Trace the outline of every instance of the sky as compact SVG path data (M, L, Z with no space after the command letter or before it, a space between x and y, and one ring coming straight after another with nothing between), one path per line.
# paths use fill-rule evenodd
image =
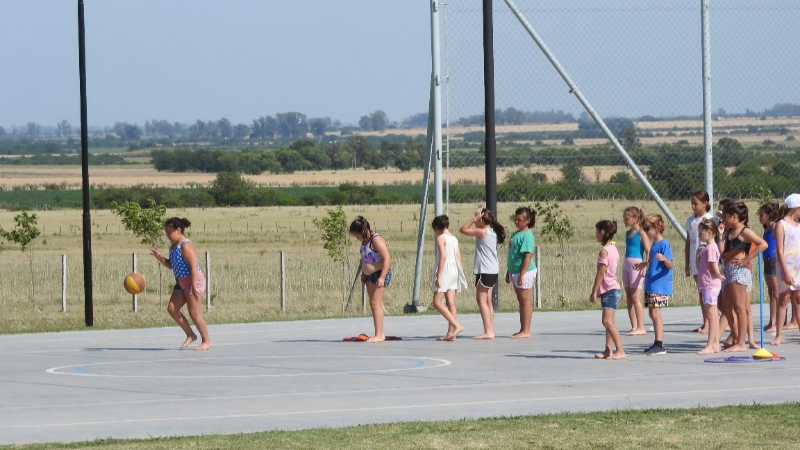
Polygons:
M430 15L427 0L226 0L86 0L87 70L90 127L101 127L122 121L141 124L148 119L188 122L226 117L235 123L250 123L254 117L298 110L310 117L329 117L356 124L360 116L381 108L394 122L427 109L430 71ZM702 87L699 0L515 0L521 9L596 109L604 116L699 115L702 111ZM76 0L1 0L0 19L0 126L22 125L31 121L51 127L64 118L75 126L79 120ZM713 107L731 112L765 109L779 102L800 103L800 60L796 53L800 45L800 1L786 0L711 0ZM563 110L578 115L581 107L502 1L495 0L495 53L497 106L531 110ZM448 25L442 24L443 79L449 79L442 97L452 119L482 113L483 102L480 0L448 0Z

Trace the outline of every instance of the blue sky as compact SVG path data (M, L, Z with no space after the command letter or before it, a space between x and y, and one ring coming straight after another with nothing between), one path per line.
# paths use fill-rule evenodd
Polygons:
M427 109L430 66L430 24L427 0L309 0L299 1L229 0L224 2L203 0L86 0L89 103L90 126L104 126L119 121L142 123L149 118L186 122L224 118L249 124L254 117L292 110L354 123L364 114L382 108L393 121ZM599 112L608 116L701 114L702 101L700 66L700 20L698 0L516 0L518 4ZM33 122L51 126L65 118L74 125L79 123L76 0L3 0L0 21L0 126ZM800 60L796 53L800 45L800 2L789 0L712 0L712 67L714 108L737 112L767 108L778 102L800 102ZM581 108L500 0L495 0L495 36L497 75L497 106L534 110L560 109L577 114ZM449 0L448 46L451 81L451 118L483 112L480 0Z

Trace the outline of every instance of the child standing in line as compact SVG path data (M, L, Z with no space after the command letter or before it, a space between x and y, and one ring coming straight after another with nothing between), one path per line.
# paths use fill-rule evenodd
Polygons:
M362 216L358 216L350 225L349 232L351 236L361 241L360 251L362 271L361 281L366 284L373 318L375 334L366 341L368 342L381 342L385 340L383 299L392 277L391 264L391 259L385 239L380 234L372 231L369 222Z
M617 230L616 222L603 220L596 223L596 240L603 245L597 260L597 270L589 300L590 304L596 304L597 296L601 298L602 314L602 323L606 330L606 345L604 351L596 354L594 358L601 359L618 360L626 357L622 344L620 334L615 324L615 311L621 296L621 289L616 277L616 272L620 257L615 245L612 240ZM612 352L612 344L617 351Z
M432 286L434 290L433 305L448 322L448 329L446 334L436 340L449 341L454 341L459 333L463 332L463 327L457 320L456 293L467 287L466 277L463 272L462 261L457 238L449 232L449 219L447 215L441 215L434 218L432 222L432 227L436 236L435 263L432 273ZM446 301L442 305L442 299Z
M733 204L733 199L726 198L719 201L716 213L718 231L716 241L720 254L724 253L725 240L727 236L728 231L722 219L724 209ZM718 300L718 310L720 314L718 329L720 335L726 331L729 331L734 324L728 324L726 311L729 305L726 303L724 294L725 290L725 286L723 282ZM720 270L724 275L724 262L720 256ZM729 345L733 342L726 342L725 345Z
M646 232L652 243L649 255L649 264L645 278L645 305L649 311L649 315L653 323L655 337L654 344L645 350L646 355L658 355L667 353L663 345L664 324L660 309L668 306L673 290L673 257L669 243L663 236L665 225L663 218L656 213L646 216L642 224L642 229Z
M492 290L496 287L499 273L499 267L497 245L505 242L505 228L497 222L491 211L485 208L479 208L475 213L472 219L460 227L459 232L464 235L475 237L476 242L473 272L475 276L476 299L480 312L485 332L472 339L493 339L495 335L493 318L494 314L492 302Z
M725 241L725 250L722 255L725 266L724 296L727 303L726 314L731 325L731 345L725 347L724 352L742 352L747 350L746 341L749 335L750 348L760 348L755 344L752 326L752 309L750 303L750 291L752 284L752 276L750 261L767 248L767 243L751 229L747 227L749 212L747 206L742 202L735 202L723 210L723 220L728 231ZM750 245L755 243L755 249Z
M701 221L705 219L709 219L713 220L714 216L709 213L711 208L709 194L703 190L699 190L692 193L691 200L691 207L693 215L688 218L685 225L687 233L687 238L685 244L684 272L686 277L693 276L696 285L699 292L699 286L697 286L698 274L697 261L696 256L699 245L698 230L698 226ZM704 313L703 325L692 331L704 334L708 332L709 324ZM704 304L701 296L699 295L699 304L702 310Z
M783 330L783 323L785 319L789 301L800 309L800 194L792 194L785 199L785 216L774 226L774 234L776 242L777 264L777 275L779 291L777 325L777 334L771 345L781 345Z
M646 233L641 228L641 222L644 217L642 210L634 205L624 210L623 219L625 226L630 228L626 233L626 240L625 259L623 265L623 283L627 299L627 309L631 324L631 330L625 335L630 336L646 334L641 296L646 264L642 264L649 253L650 243Z
M535 224L535 211L526 207L520 207L515 212L515 224L517 230L509 240L509 249L507 261L507 271L505 277L506 283L513 284L520 309L520 331L511 335L510 338L514 339L531 338L530 328L532 319L532 289L537 271L536 265L532 260L535 242L534 236L531 229Z
M697 265L698 271L697 284L703 304L703 313L708 325L708 338L706 347L696 353L700 355L712 354L720 351L719 338L717 304L722 282L724 278L719 269L720 252L715 240L717 236L717 224L709 219L703 219L698 225L698 236L701 244L697 253Z
M761 206L759 210L759 218L760 222L764 228L763 238L768 245L767 249L762 252L764 278L767 286L770 308L770 317L769 322L764 329L765 332L775 332L776 328L778 282L776 274L777 267L776 252L776 244L773 232L773 227L778 218L780 207L775 201Z

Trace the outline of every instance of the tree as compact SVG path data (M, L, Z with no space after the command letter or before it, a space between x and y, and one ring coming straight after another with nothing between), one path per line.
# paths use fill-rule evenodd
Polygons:
M626 128L622 129L618 136L619 143L627 150L629 150L640 145L640 140L635 129L636 128Z
M564 181L583 181L584 178L581 165L577 162L569 162L564 164L561 168L562 176Z
M233 137L233 128L231 123L229 119L223 117L217 123L217 129L221 138L225 139L229 139Z
M19 245L21 250L28 258L30 271L31 283L30 297L35 311L37 307L35 296L34 257L34 241L38 238L41 233L37 226L37 214L28 214L27 210L22 212L13 218L15 225L13 231L6 231L0 227L0 235L7 241Z
M250 203L251 191L254 186L253 182L242 177L239 173L229 172L220 172L212 183L210 190L211 195L214 197L217 204L226 206L233 205L246 205Z
M285 139L304 138L308 132L308 124L306 116L307 115L297 112L276 113L277 129L277 133L281 138Z
M612 175L610 179L610 183L623 184L632 183L632 176L627 172L623 171L619 171Z
M250 139L273 139L277 131L277 122L275 118L271 116L264 116L253 120L252 131L250 135Z
M326 124L324 120L319 118L315 118L310 120L309 125L311 133L316 137L321 137L325 135Z
M27 136L31 139L35 139L39 137L41 133L41 126L38 124L33 122L29 122L27 125Z
M371 114L372 128L373 131L378 131L382 132L388 126L389 122L388 118L385 112L381 110L377 110Z
M137 141L141 138L142 134L142 130L136 125L126 124L123 131L123 138L129 143L134 142L132 141Z
M551 240L555 239L558 243L559 247L559 252L556 256L561 259L562 273L567 273L565 261L566 253L565 245L568 240L573 237L575 233L575 229L569 217L564 214L558 203L552 202L547 198L542 202L536 202L534 206L539 220L543 222L545 226L540 230L541 235L546 237ZM560 295L563 299L564 293L564 284L562 282Z
M346 295L348 283L348 274L350 265L348 248L350 243L346 215L341 206L339 206L335 209L327 210L326 216L320 219L314 219L312 222L322 233L323 248L328 251L328 255L334 263L340 263L342 274L340 278L342 282L342 306L344 311L346 300Z
M142 208L137 202L127 201L122 204L116 202L112 202L112 209L114 213L121 218L122 223L126 230L132 232L135 237L139 238L141 244L151 248L157 247L163 242L164 232L164 226L166 211L166 206L162 204L157 204L152 198L148 198L148 208ZM162 265L158 263L159 269L159 299L160 307L163 307L162 298L163 277L162 276Z
M360 117L359 124L360 128L364 131L371 131L373 128L372 117L368 115L367 115Z
M237 124L233 129L233 134L236 139L243 139L248 137L251 133L250 127L244 124Z
M1 126L0 127L0 138L1 138L5 137L7 133L5 129Z
M66 120L61 120L57 125L57 132L60 136L67 137L71 135L72 133L72 127L68 121Z

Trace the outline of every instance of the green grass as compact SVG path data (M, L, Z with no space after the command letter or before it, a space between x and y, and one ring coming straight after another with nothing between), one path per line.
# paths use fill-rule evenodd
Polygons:
M72 444L55 444L3 447L28 450L51 449L110 449L117 450L140 449L152 450L209 449L323 449L330 450L372 449L381 448L394 450L415 449L457 450L478 449L637 449L727 449L796 448L796 424L800 422L800 403L778 405L761 405L673 410L668 409L532 416L490 419L408 423L362 426L334 429L316 429L300 431L280 431L222 436L216 435L197 437L163 438L140 440L105 440Z

